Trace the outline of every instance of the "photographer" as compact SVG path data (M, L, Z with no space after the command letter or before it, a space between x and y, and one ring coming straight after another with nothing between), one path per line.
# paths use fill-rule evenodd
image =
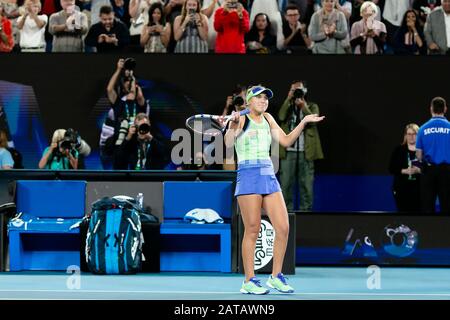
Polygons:
M61 170L74 169L78 169L78 156L79 154L69 137L66 136L66 129L59 129L54 132L52 139L51 145L44 150L43 155L38 165L40 169Z
M313 204L314 160L323 159L323 152L317 127L315 123L309 123L305 128L295 143L290 147L286 149L280 146L281 171L280 176L282 190L285 197L288 210L293 210L293 195L295 188L295 183L299 183L300 197L300 210L308 211L312 210ZM306 101L306 97L307 89L303 81L295 80L292 84L287 97L280 109L278 115L281 124L281 128L287 133L297 126L304 117L311 114L319 114L319 108L317 104Z
M232 111L242 111L246 107L245 103L246 87L239 84L238 84L233 91L232 95L231 95L227 97L225 106L223 111L222 116L230 115Z
M96 47L96 52L100 53L121 52L130 42L130 35L128 29L125 24L116 18L115 17L112 7L109 5L105 5L100 8L100 22L92 25L85 39L86 46L92 47Z
M109 82L107 88L107 95L108 99L111 104L111 108L103 125L100 140L100 156L104 169L110 169L116 145L119 146L123 140L118 141L119 131L122 126L126 131L138 113L144 113L148 114L147 105L141 88L136 82L134 75L134 70L136 66L136 61L130 57L126 59L119 59L116 70Z
M121 145L118 147L114 161L114 169L129 170L159 170L164 169L168 162L168 154L166 146L150 132L151 126L150 121L147 115L143 113L139 113L136 117L133 124L129 128ZM120 135L125 135L125 132L121 131Z
M87 16L83 13L78 11L75 6L75 0L61 0L61 6L64 9L51 15L49 21L49 31L53 36L52 52L84 52L84 44L82 38L82 36L86 34L88 30L88 21Z

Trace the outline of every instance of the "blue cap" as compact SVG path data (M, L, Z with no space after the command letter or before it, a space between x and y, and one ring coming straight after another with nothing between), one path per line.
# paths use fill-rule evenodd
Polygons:
M269 89L262 86L257 86L250 88L247 92L246 98L247 104L251 98L258 95L262 93L265 93L270 100L273 96L273 92Z

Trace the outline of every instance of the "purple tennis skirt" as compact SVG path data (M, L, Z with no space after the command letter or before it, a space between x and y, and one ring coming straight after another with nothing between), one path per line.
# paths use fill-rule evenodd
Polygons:
M242 161L238 163L237 178L237 182L235 192L235 196L253 194L257 194L266 195L281 191L280 185L274 173L272 161L270 160L260 160Z

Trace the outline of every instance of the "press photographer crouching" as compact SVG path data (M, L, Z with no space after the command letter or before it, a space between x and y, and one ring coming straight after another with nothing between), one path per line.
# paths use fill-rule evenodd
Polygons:
M125 120L122 123L117 141L118 146L114 161L114 169L125 170L163 170L169 161L167 147L162 141L150 133L151 127L149 117L144 113L138 113L134 121L129 127Z
M44 150L43 155L39 163L39 169L61 170L74 169L78 169L79 162L78 164L79 153L76 148L77 144L77 140L73 140L72 130L59 129L54 132L52 139L51 145Z

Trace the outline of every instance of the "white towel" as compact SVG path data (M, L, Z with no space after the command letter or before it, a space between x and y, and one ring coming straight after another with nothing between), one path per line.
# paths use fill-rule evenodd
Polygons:
M190 211L184 216L184 220L186 221L190 221L192 223L202 224L207 223L224 223L224 221L217 212L211 209L205 209L197 208Z

